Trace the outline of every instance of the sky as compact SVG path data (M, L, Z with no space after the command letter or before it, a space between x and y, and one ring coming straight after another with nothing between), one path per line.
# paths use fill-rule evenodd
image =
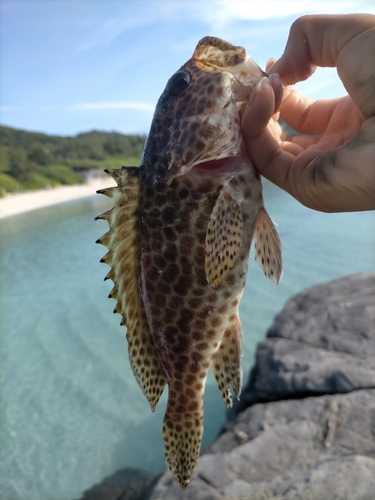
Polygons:
M375 2L371 0L116 0L0 0L0 124L25 130L68 136L91 130L117 131L125 133L148 133L155 105L170 76L190 58L198 41L205 35L214 35L246 48L250 56L263 68L270 57L278 58L283 52L291 24L301 15L319 13L335 14L361 12L375 13ZM299 90L313 99L337 97L346 94L334 68L321 68L308 81L296 85Z

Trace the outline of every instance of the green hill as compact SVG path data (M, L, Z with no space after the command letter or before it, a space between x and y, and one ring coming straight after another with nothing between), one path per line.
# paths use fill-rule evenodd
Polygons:
M0 197L10 192L16 192L31 189L40 189L63 184L76 184L85 181L85 173L93 169L120 168L125 165L139 165L146 135L126 135L116 132L109 132L93 131L70 137L55 136L39 133L25 131L4 126L0 126ZM280 122L290 135L296 134L286 123Z
M62 184L75 184L83 182L87 171L93 169L118 168L124 165L139 165L146 135L126 135L115 132L109 132L93 131L79 134L73 137L64 137L20 130L0 125L0 196L8 192L22 191L28 189L39 189Z

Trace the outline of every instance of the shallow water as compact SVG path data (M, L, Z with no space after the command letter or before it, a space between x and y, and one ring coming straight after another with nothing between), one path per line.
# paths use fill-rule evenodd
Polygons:
M71 500L80 496L83 490L122 467L135 467L150 473L165 470L161 430L166 398L164 394L154 415L137 385L129 367L124 327L119 326L121 316L112 314L115 302L106 298L113 284L102 281L109 267L98 263L106 248L93 242L108 229L104 221L94 222L94 217L111 206L110 200L97 196L82 201L67 203L0 220L1 290L1 337L0 350L1 372L0 499L5 500ZM265 278L251 256L248 282L240 308L244 334L244 383L248 377L256 345L288 297L312 285L352 273L375 270L374 256L375 242L375 213L323 214L306 209L274 186L266 184L266 206L271 216L278 224L278 231L283 244L284 276L280 285L276 287ZM213 440L225 420L226 411L213 377L209 377L205 399L205 429L203 446Z

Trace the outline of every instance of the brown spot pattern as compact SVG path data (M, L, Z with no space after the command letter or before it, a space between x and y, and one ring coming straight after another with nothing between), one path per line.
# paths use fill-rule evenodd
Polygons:
M149 207L152 194L146 184L140 194L141 230L141 273L145 287L144 300L148 300L147 315L153 339L164 368L169 387L169 396L163 431L167 464L181 483L185 484L193 471L198 456L202 433L203 411L203 394L206 378L213 359L217 360L219 367L213 370L220 390L227 406L231 406L230 384L238 395L240 390L240 368L241 346L233 350L224 340L225 333L234 323L240 335L235 337L235 342L240 342L241 332L238 317L238 303L244 287L250 241L251 227L245 227L247 234L238 251L245 258L234 260L231 270L227 272L218 286L213 288L207 280L204 264L207 231L210 215L222 190L223 180L203 173L198 183L195 177L183 176L175 178L171 184L164 184L164 205L158 205L158 213L151 211L151 217L144 207ZM230 211L221 220L221 225L231 231L237 231L235 224L238 218L231 218ZM166 227L174 233L175 239L170 241ZM164 226L163 218L173 221L173 225ZM153 195L160 201L160 186ZM160 220L162 224L162 230L158 229ZM179 202L175 203L176 192ZM175 423L180 422L181 430ZM240 190L241 182L237 182Z
M187 485L197 463L203 429L203 394L208 371L211 366L225 402L229 407L232 403L230 385L238 397L241 386L241 329L238 317L238 306L245 283L248 257L256 216L263 203L259 176L250 163L243 172L213 175L204 171L187 173L182 170L197 161L211 159L214 141L220 141L220 154L231 156L241 154L241 140L232 85L233 79L225 68L243 63L246 51L214 37L206 37L199 43L192 59L180 69L189 73L190 83L180 97L172 98L166 90L157 106L144 152L143 162L137 174L137 191L130 191L129 170L111 171L120 187L105 193L114 198L116 207L106 216L112 230L100 240L111 250L104 259L112 268L108 276L116 284L110 295L117 300L116 310L123 316L122 323L126 325L130 360L135 375L153 410L167 381L169 388L168 401L163 428L166 460L169 468L183 487ZM212 114L218 115L219 109L222 113L219 127L206 119ZM262 258L274 260L273 254L262 254Z

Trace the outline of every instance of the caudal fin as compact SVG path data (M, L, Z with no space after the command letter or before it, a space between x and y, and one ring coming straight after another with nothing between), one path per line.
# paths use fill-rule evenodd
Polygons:
M164 419L163 434L165 449L165 455L167 466L182 488L185 488L189 483L198 461L203 431L203 406L201 403L199 410L190 413L183 411L178 413L174 405L168 404Z

